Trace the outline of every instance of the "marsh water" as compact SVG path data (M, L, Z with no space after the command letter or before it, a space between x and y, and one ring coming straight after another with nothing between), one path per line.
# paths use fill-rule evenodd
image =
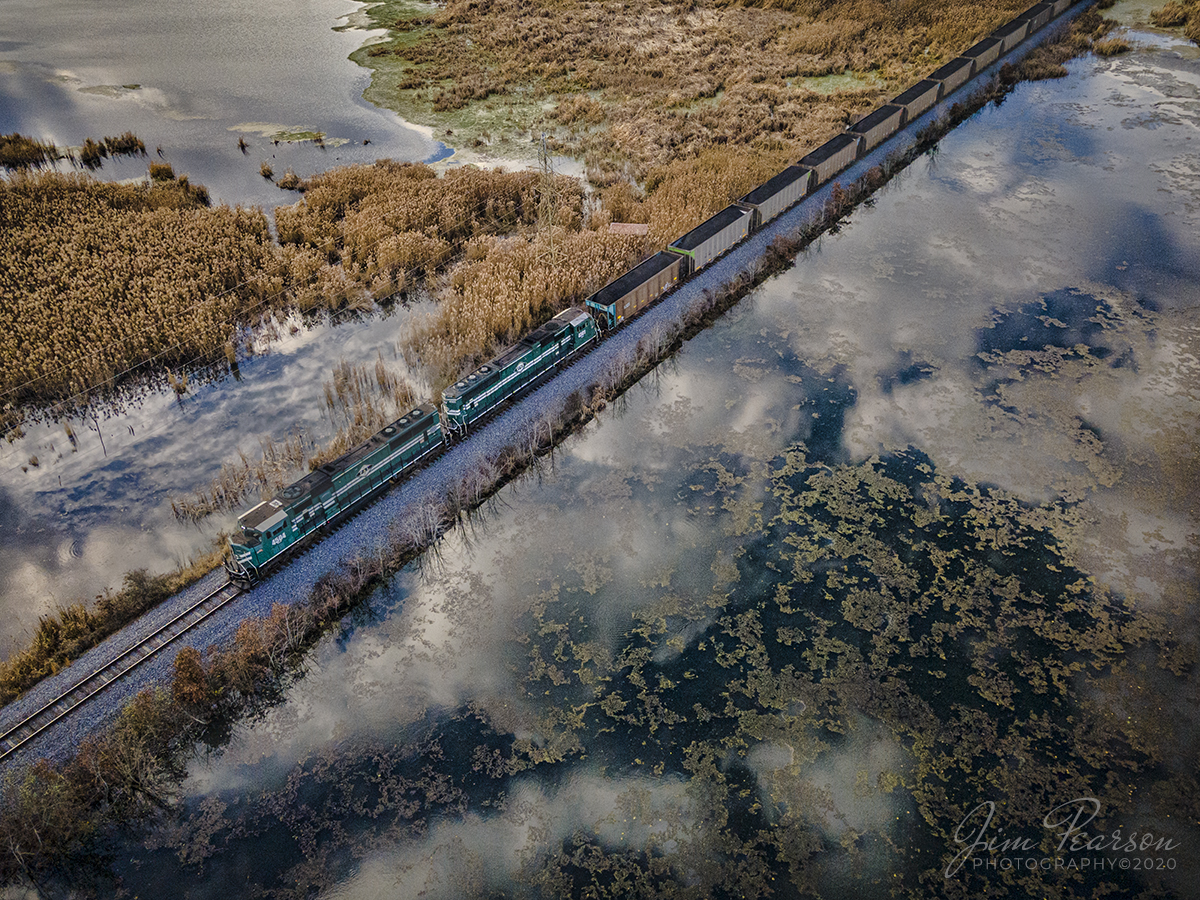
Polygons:
M132 130L143 140L152 160L166 159L176 171L209 188L214 202L271 207L297 199L261 177L260 164L266 161L279 176L292 167L301 177L335 165L387 157L415 161L439 157L446 151L425 129L415 128L361 99L370 77L347 57L374 36L361 16L362 4L340 0L243 4L222 2L199 5L176 0L150 5L124 0L102 2L1 0L0 15L5 24L0 41L0 133L17 132L66 147ZM109 178L144 177L146 159L107 160L98 175ZM324 148L306 139L323 134ZM249 145L239 150L239 137Z
M1180 897L1196 879L1197 828L1184 809L1194 774L1196 695L1194 668L1198 535L1200 332L1200 62L1168 37L1145 35L1146 48L1118 58L1076 60L1067 79L1026 85L965 123L777 277L772 278L411 568L398 574L316 651L280 703L237 727L230 744L192 765L175 821L117 849L118 879L132 897L313 897L617 896L885 896L896 890L974 894L1004 888L994 855L978 850L950 874L954 829L976 805L1007 797L997 820L1063 862L1015 875L1014 895L1097 887L1070 852L1050 853L1042 818L1053 806L1093 797L1102 810L1090 830L1151 832L1174 840L1158 869L1108 877Z
M1176 841L1159 870L1127 876L1133 884L1184 897L1198 876L1187 799L1194 794L1196 682L1185 674L1195 651L1200 260L1200 72L1194 48L1142 28L1134 55L1073 62L1069 79L1025 86L959 128L782 274L764 285L387 587L316 648L280 703L237 727L230 743L193 764L172 821L113 850L119 888L139 897L314 896L329 898L604 895L635 896L885 895L893 890L977 894L1003 885L983 853L941 883L964 813L1004 793L1006 833L1039 838L1046 805L1094 796L1104 809L1092 830L1152 832ZM280 195L258 175L259 162L306 171L378 155L420 160L442 152L434 142L360 100L366 76L344 58L364 40L352 5L156 7L0 0L0 128L69 143L131 129L221 201L275 205ZM405 310L338 323L289 322L230 378L149 394L91 422L30 424L25 437L0 447L0 635L19 639L45 610L116 583L132 561L161 571L203 548L231 515L194 527L173 520L169 500L205 483L235 453L303 427L317 437L333 428L320 412L321 383L337 360L393 362ZM105 178L140 174L146 161L106 162ZM321 131L327 148L270 138ZM1021 887L1039 895L1079 868ZM1141 2L1118 4L1117 15L1145 18Z

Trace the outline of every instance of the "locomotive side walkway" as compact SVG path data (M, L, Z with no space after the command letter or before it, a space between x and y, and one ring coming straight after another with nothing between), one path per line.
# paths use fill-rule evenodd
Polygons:
M688 309L707 291L722 287L765 256L774 238L791 234L821 215L836 183L850 185L887 158L912 148L921 129L946 115L950 107L988 84L1005 62L1015 62L1089 7L1085 2L1068 9L1058 20L1008 53L808 197L799 205L781 215L602 342L596 349L497 416L465 442L453 446L436 461L388 493L319 544L256 587L245 592L179 640L175 648L150 659L92 701L42 733L0 764L0 772L38 758L64 760L87 735L112 720L124 704L143 688L169 686L176 649L187 645L199 649L231 642L240 622L251 616L265 616L274 604L303 600L322 576L336 567L339 560L377 547L392 523L427 504L446 497L462 475L481 460L496 457L551 411L560 410L572 394L595 385L622 355L633 354L640 340L683 319ZM84 680L202 598L218 590L227 578L220 568L100 644L63 671L32 688L24 697L0 710L0 734Z

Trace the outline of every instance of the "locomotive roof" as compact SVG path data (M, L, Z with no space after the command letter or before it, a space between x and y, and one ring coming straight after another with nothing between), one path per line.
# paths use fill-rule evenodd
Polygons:
M749 216L751 212L734 205L730 205L691 231L673 242L670 246L685 250L694 250L710 238L717 234L742 217Z
M283 504L277 500L261 502L238 518L239 527L254 529L258 531L265 531L287 518L282 508Z
M898 115L902 112L902 107L893 105L885 105L878 108L851 126L849 130L854 133L865 132Z
M764 203L789 185L800 179L809 177L811 170L807 167L795 165L788 167L742 198L742 202L752 205Z
M551 343L560 336L565 329L576 322L579 316L587 316L579 307L572 307L559 313L553 318L525 336L515 344L506 349L499 355L464 378L444 390L443 397L450 398L465 396L492 382L504 368L512 364L531 351Z
M320 469L309 473L297 481L279 491L275 498L288 504L289 508L294 506L309 496L322 494L332 486L332 480L328 474Z
M607 306L617 301L660 272L670 267L679 265L681 260L679 255L664 250L657 253L644 261L595 293L588 301L601 306Z
M379 446L399 436L403 437L420 432L432 424L431 414L436 410L431 404L425 403L414 408L397 420L391 423L367 440L333 461L320 467L317 472L332 476L351 467L361 459L377 450Z
M800 165L815 166L847 148L850 144L858 144L860 136L842 133L832 138L800 160Z

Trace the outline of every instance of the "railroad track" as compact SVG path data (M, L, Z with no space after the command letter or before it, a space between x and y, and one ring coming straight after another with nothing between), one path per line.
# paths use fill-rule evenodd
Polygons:
M0 737L0 761L5 759L33 739L87 702L240 595L242 589L231 583L225 585L209 594L143 639L5 732Z

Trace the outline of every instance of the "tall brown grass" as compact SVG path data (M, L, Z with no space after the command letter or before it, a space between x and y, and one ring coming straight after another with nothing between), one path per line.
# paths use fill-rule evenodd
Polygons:
M1153 24L1166 28L1182 26L1185 36L1194 43L1200 44L1200 0L1171 0L1162 7L1152 12L1150 17Z
M543 121L565 153L588 160L591 168L607 175L622 173L640 182L652 168L716 145L750 146L763 141L782 141L799 151L804 140L884 99L892 89L915 81L1029 4L1023 0L721 0L714 2L634 0L620 4L565 4L550 0L449 0L415 39L410 29L390 48L382 44L376 55L393 53L412 63L400 88L412 97L435 97L434 113L500 93L519 101L530 95L554 101ZM874 74L873 87L821 96L803 86L802 78L847 72Z
M263 214L253 210L207 207L207 195L182 179L156 180L149 186L113 184L78 175L18 173L0 183L0 295L7 299L0 307L0 391L6 404L69 397L120 378L123 372L154 356L162 367L176 367L198 356L218 355L234 335L237 321L263 302L273 302L266 273L280 257Z

